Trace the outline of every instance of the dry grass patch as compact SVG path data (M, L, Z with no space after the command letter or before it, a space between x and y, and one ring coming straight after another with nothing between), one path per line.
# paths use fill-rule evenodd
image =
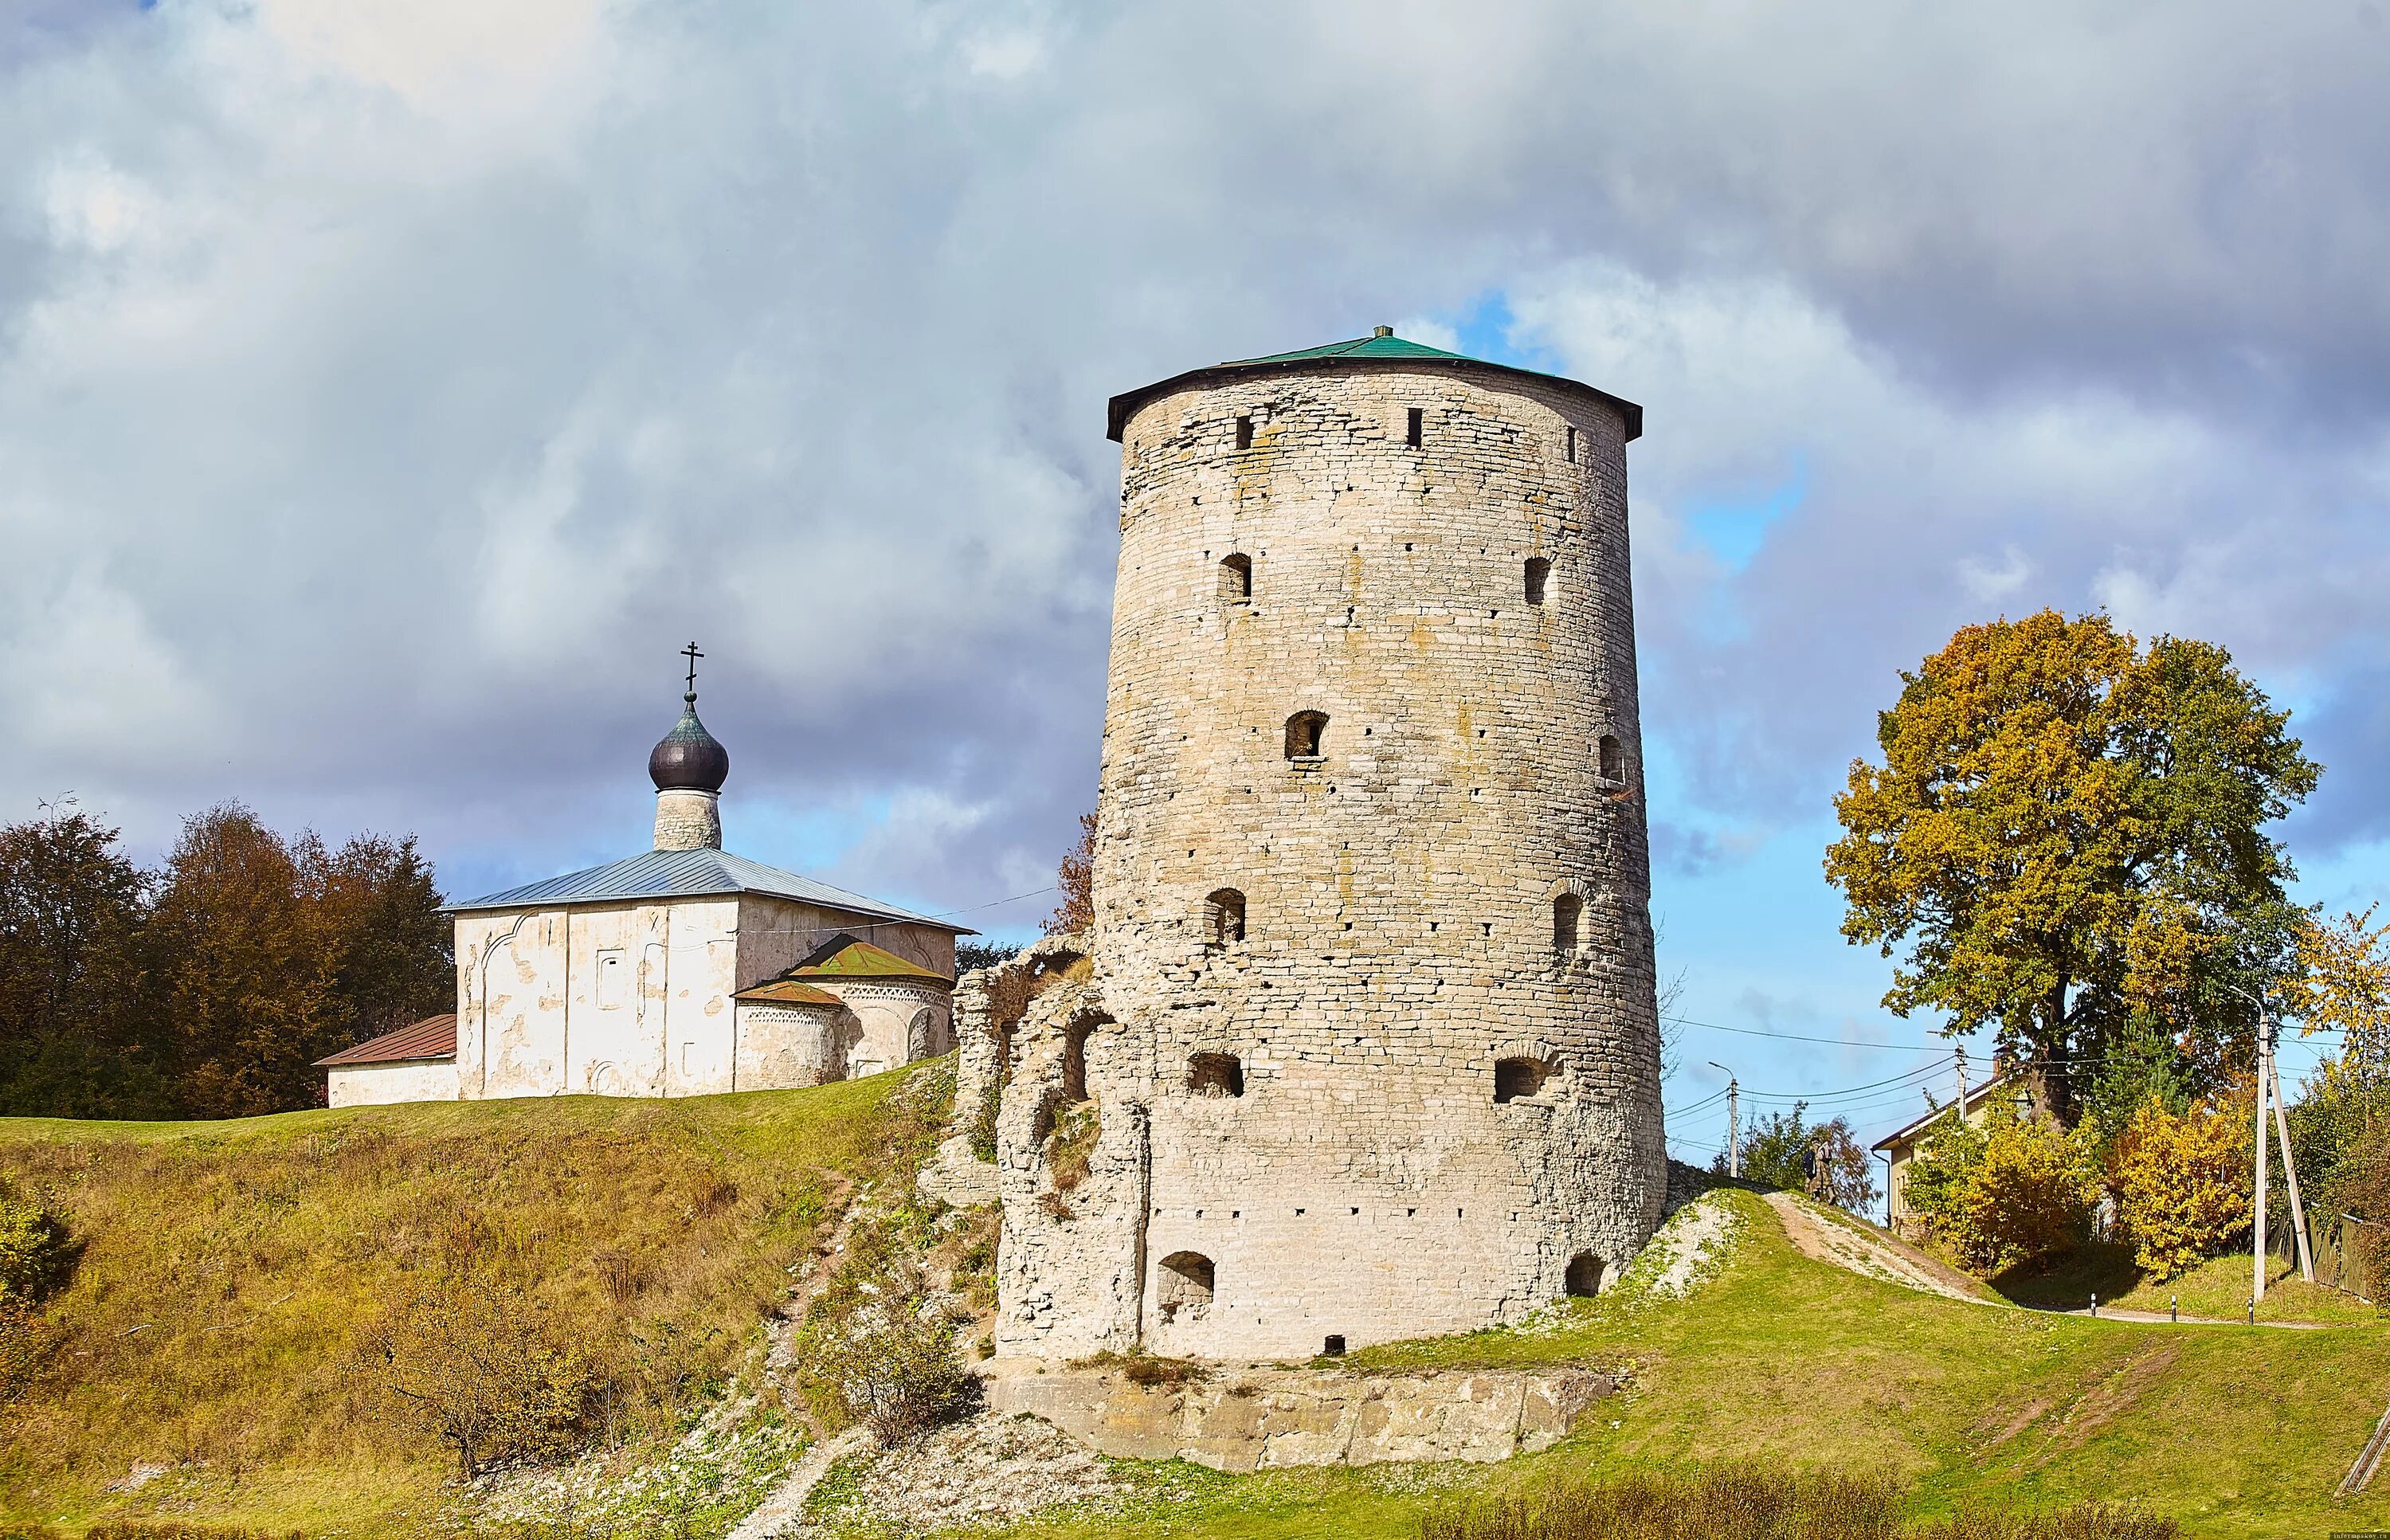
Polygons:
M760 1341L760 1322L826 1228L842 1176L916 1158L932 1132L927 1114L890 1105L899 1076L805 1090L658 1102L582 1097L342 1110L216 1123L122 1124L0 1119L0 1178L64 1217L82 1252L71 1277L38 1311L39 1349L0 1454L0 1515L88 1520L142 1513L149 1495L104 1490L137 1463L193 1473L173 1500L205 1516L374 1531L378 1513L434 1503L458 1452L431 1418L406 1416L392 1396L392 1343L428 1342L409 1315L465 1279L539 1318L546 1335L514 1345L556 1414L520 1441L523 1452L667 1435L687 1408L736 1373ZM571 1357L571 1385L547 1370Z
M1904 1517L1908 1495L1889 1477L1832 1469L1792 1470L1766 1465L1735 1464L1680 1474L1639 1473L1600 1482L1555 1474L1508 1491L1473 1493L1430 1509L1420 1524L1421 1540L2175 1540L2179 1529L2172 1521L2133 1507L2085 1501L2056 1509L1974 1508L1946 1521L1913 1522Z

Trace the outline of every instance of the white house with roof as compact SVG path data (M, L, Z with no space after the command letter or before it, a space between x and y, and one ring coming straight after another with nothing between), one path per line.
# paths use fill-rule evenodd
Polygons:
M2024 1077L2011 1072L2003 1072L1978 1086L1965 1089L1963 1104L1956 1101L1933 1107L1928 1112L1873 1144L1870 1150L1885 1162L1886 1226L1905 1233L1916 1219L1906 1190L1913 1162L1934 1134L1956 1115L1972 1127L1983 1127L1992 1110L2005 1102L2023 1111L2030 1110L2031 1101Z
M580 1094L672 1097L805 1085L892 1069L950 1049L955 937L969 930L721 850L718 800L729 756L696 717L693 682L679 723L649 757L658 799L654 849L626 859L453 905L457 1008L323 1059L331 1104Z

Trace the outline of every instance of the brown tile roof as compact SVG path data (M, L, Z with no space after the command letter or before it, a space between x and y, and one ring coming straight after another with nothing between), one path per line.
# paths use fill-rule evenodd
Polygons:
M372 1038L315 1062L316 1067L340 1067L454 1058L456 1052L456 1017L452 1013L424 1019L405 1027Z
M732 997L737 1000L814 1006L838 1006L843 1002L835 995L784 974L738 993Z

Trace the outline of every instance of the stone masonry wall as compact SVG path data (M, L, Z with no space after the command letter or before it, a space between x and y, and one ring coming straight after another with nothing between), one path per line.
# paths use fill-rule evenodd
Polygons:
M1133 1342L1164 1354L1279 1357L1501 1322L1621 1268L1659 1221L1664 1176L1621 417L1582 391L1442 368L1327 365L1153 399L1124 428L1122 535L1094 875L1096 1027L1074 1048L1051 1012L1024 1020L1000 1126L1009 1254L1038 1268L1003 1268L998 1351L1062 1357ZM1078 1094L1096 1100L1104 1129L1086 1177L1063 1203L1041 1191L1040 1118L1014 1102ZM1318 754L1290 758L1290 717L1324 714Z

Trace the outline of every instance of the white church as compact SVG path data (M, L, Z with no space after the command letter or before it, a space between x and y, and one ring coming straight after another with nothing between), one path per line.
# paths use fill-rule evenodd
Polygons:
M330 1106L576 1094L665 1097L800 1086L876 1073L951 1049L955 938L973 932L723 851L719 802L730 756L697 717L693 661L681 720L650 753L649 771L658 792L653 849L620 861L453 905L457 1007L324 1059Z

